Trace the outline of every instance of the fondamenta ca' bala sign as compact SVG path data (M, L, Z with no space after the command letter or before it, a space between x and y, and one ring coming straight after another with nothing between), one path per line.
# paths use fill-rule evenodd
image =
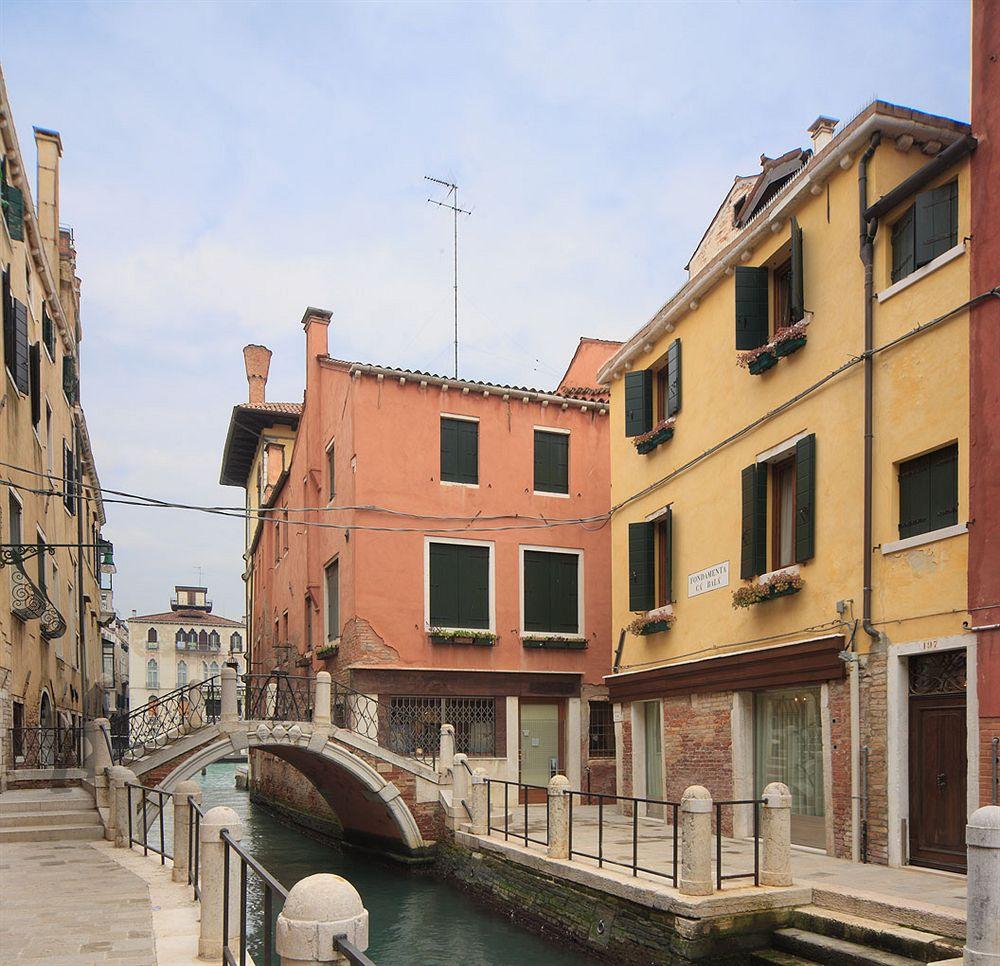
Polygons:
M725 587L729 585L729 560L688 575L688 596L692 597Z

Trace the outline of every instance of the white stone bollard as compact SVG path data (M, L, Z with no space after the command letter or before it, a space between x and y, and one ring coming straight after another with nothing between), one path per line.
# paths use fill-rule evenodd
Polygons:
M469 803L469 784L470 774L467 756L463 753L457 753L454 757L452 795L452 803L457 815L465 812L461 802Z
M570 785L569 779L563 775L557 774L550 779L547 790L549 819L548 850L548 857L552 859L569 859L569 798L566 792Z
M321 727L330 727L332 721L331 708L332 677L326 670L317 672L316 679L313 720L313 725Z
M772 782L762 792L763 801L760 833L762 841L762 862L759 883L766 886L792 886L791 861L791 811L792 799L790 790L783 782Z
M713 891L711 860L712 854L712 796L704 786L689 786L684 792L680 804L680 860L679 891L686 895L711 895Z
M972 966L1000 966L1000 806L992 805L979 808L969 819L966 829L967 859L967 937L963 952L963 962Z
M337 875L323 873L309 876L301 880L291 889L277 920L275 936L276 949L282 966L313 966L317 964L346 964L350 961L336 950L335 938L343 936L362 952L368 948L368 914L356 889L345 879Z
M220 961L223 955L224 853L225 847L220 833L225 829L234 841L240 841L243 833L243 824L238 814L232 809L225 806L216 806L209 810L201 820L199 841L200 889L201 910L198 958ZM237 949L239 944L240 901L240 860L231 852L229 867L229 913L228 920L230 948Z
M455 732L453 724L445 723L440 726L440 741L437 771L442 778L447 780L451 777L454 767L455 743Z
M475 835L488 835L489 820L487 774L484 768L478 767L473 771L472 780L472 819L470 831Z
M188 870L191 840L192 809L189 801L190 797L200 804L201 798L200 786L195 780L181 781L173 790L173 863L172 878L174 882L186 883L188 879Z
M134 772L122 766L114 766L107 771L111 785L112 806L115 816L114 823L115 847L130 848L130 839L129 835L130 821L127 783L137 784L138 780ZM139 833L139 797L133 790L133 804L131 822L134 833Z
M221 719L223 723L235 724L238 720L237 679L237 670L227 665L221 669Z

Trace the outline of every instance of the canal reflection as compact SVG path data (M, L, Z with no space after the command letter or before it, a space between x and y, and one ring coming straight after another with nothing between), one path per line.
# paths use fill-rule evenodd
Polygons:
M278 822L268 810L250 803L247 793L234 788L235 764L222 762L209 766L205 775L195 776L202 787L203 807L226 805L234 809L245 821L243 844L287 889L309 874L328 871L346 877L358 890L370 915L371 939L368 953L379 966L434 966L459 962L466 966L585 966L596 961L576 951L526 932L504 916L491 912L457 888L383 860L354 851L338 849L301 834ZM250 950L258 966L264 966L259 943L262 897L251 872L248 884L254 935Z

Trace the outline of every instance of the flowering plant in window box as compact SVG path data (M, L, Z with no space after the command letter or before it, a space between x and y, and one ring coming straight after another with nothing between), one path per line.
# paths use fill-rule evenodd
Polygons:
M339 642L334 642L322 646L316 649L315 654L317 657L322 658L335 657L339 650Z
M643 636L668 631L676 619L674 614L662 610L652 611L637 617L627 625L627 630L636 635Z
M585 649L587 645L587 639L579 635L572 635L541 633L526 633L521 635L522 645L527 648L570 649Z
M732 597L732 607L737 608L748 608L762 602L778 597L794 594L800 591L804 585L802 577L795 573L782 572L770 577L763 582L748 582L733 592Z
M777 364L777 358L770 343L766 343L758 347L738 353L737 362L741 368L746 368L753 375L761 374Z
M496 634L483 630L436 628L430 628L428 632L432 643L443 644L493 646L496 641Z
M776 357L790 355L806 344L806 330L808 323L804 319L790 326L783 327L777 330L773 339L770 344Z
M644 454L650 452L662 443L671 439L674 433L675 417L672 416L659 421L647 432L635 437L633 441L639 454Z

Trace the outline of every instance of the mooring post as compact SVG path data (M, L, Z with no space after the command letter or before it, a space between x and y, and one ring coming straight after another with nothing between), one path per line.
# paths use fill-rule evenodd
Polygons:
M191 813L190 797L200 804L201 792L199 784L195 780L181 781L173 790L173 863L172 878L174 882L187 882L188 875Z
M313 719L314 726L330 728L331 723L331 699L332 679L330 673L324 670L317 673L316 680Z
M980 808L972 814L966 827L967 861L967 935L963 953L963 962L969 966L998 966L1000 962L1000 806L990 805Z
M440 746L437 771L442 780L449 780L454 768L455 742L455 732L454 725L445 722L440 728Z
M547 790L548 822L548 858L553 859L569 859L569 832L568 809L569 798L566 793L570 784L569 780L566 776L558 774L550 779Z
M473 771L472 780L472 814L471 833L475 835L487 835L489 822L487 774L484 768L478 767Z
M221 670L221 721L223 725L234 725L239 721L237 694L237 670L226 664Z
M679 880L679 891L686 895L710 895L713 891L711 862L712 848L712 797L708 790L702 786L695 785L687 788L684 792L680 803L681 865Z
M763 801L760 833L762 840L762 864L759 883L766 886L792 886L791 861L791 811L792 799L790 789L782 782L773 782L766 786L762 794Z
M200 821L199 837L200 893L201 908L198 958L219 961L223 958L223 913L225 890L225 845L220 834L225 829L234 841L241 841L244 823L233 809L223 806L216 806L209 810ZM236 853L230 853L228 894L229 902L228 922L230 948L239 949L240 898L240 861Z
M368 947L368 914L356 889L345 879L335 874L321 873L306 877L293 886L277 919L275 938L276 949L282 966L313 966L317 964L348 964L352 961L336 949L336 937L343 937L363 953Z

